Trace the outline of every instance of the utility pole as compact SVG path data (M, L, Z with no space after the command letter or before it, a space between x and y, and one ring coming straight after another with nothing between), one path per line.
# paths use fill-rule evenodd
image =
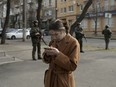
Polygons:
M26 40L26 0L23 0L23 42L27 41Z

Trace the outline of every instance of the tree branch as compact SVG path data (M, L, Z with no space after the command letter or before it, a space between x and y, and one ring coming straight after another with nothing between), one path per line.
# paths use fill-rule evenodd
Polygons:
M91 5L93 1L94 0L88 0L88 1L83 10L80 16L79 15L79 19L78 17L75 22L71 25L70 34L72 35L76 26L77 26L77 24L81 22L84 18L88 9Z

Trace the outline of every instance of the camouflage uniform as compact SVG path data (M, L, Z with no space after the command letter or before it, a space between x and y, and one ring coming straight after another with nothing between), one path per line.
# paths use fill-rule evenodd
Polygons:
M30 34L32 42L33 49L32 50L32 59L35 60L36 60L35 56L36 52L36 48L37 50L38 59L41 59L41 33L39 29L40 28L34 27L32 27L31 31L30 29ZM38 35L35 34L39 33L38 34Z
M111 34L112 34L111 30L107 29L110 28L106 25L104 30L102 32L103 36L104 34L105 46L106 51L108 49L109 41L110 43Z
M75 34L76 38L78 41L80 45L80 52L84 53L83 48L83 40L84 34L82 33L83 29L81 27L77 27L75 30Z

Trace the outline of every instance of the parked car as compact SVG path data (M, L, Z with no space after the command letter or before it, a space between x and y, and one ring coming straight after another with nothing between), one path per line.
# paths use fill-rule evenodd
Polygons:
M10 32L16 29L13 28L7 28L6 31L6 33ZM2 35L2 30L4 29L0 28L0 37L2 36L1 33Z
M6 33L16 30L15 28L7 28L6 31Z
M23 29L16 29L10 32L6 32L6 38L8 39L12 39L23 38ZM26 39L29 39L30 37L30 32L27 28L25 31L26 31Z

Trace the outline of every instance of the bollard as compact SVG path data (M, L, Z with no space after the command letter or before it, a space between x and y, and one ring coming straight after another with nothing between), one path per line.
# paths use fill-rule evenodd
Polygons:
M13 57L13 58L15 62L15 57Z

